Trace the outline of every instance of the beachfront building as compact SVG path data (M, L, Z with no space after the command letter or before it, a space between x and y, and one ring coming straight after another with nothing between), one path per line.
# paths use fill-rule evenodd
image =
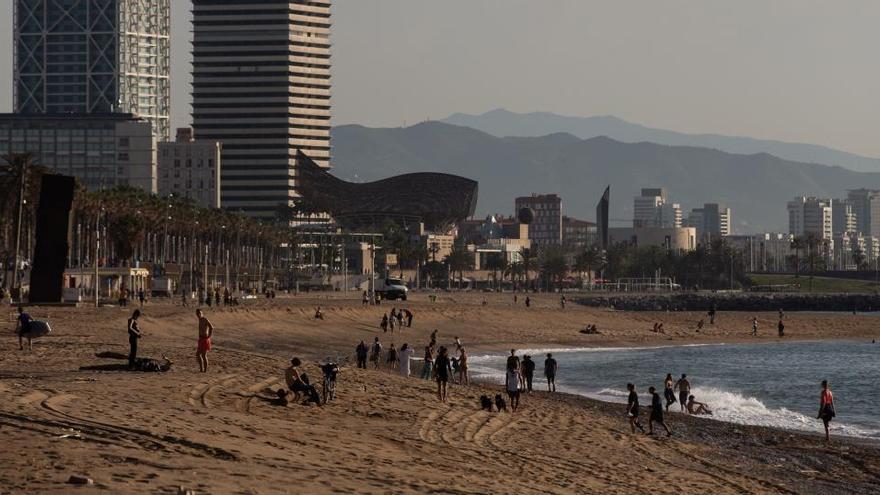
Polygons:
M690 251L695 249L697 245L697 238L696 229L692 227L665 228L657 227L635 227L631 228L609 228L609 245L624 245L635 247L656 246L669 251Z
M665 188L643 188L639 196L634 197L633 227L660 227L665 228L678 227L682 227L682 211L680 205L676 203L669 203L667 199L667 193Z
M14 54L14 112L24 114L94 114L125 113L147 120L158 140L167 141L170 135L170 0L90 0L68 1L46 0L15 0L13 20Z
M562 243L566 250L572 252L577 252L597 244L597 229L595 223L566 216L562 217Z
M693 208L686 221L685 226L695 228L698 241L702 243L706 243L717 238L732 235L732 218L731 209L720 205L716 203L706 203L700 208Z
M176 141L159 143L158 150L158 194L164 196L173 196L189 199L199 206L205 208L221 208L220 188L221 160L221 143L214 141L205 141L195 140L192 130L188 128L179 128L177 132Z
M528 229L529 237L534 247L557 246L562 243L562 215L561 198L556 194L533 194L529 196L515 198L515 211L527 209L531 210L533 217Z
M862 188L848 191L847 200L852 206L852 213L854 214L856 222L856 230L866 235L880 236L880 190L875 190Z
M835 237L850 233L859 232L858 223L852 202L847 199L831 199L832 213L832 231Z
M0 157L12 153L32 153L36 163L58 173L75 177L91 191L122 186L136 187L150 193L157 193L156 168L156 142L150 121L119 113L101 115L95 114L47 115L0 114Z
M223 142L221 201L224 207L263 219L275 218L280 206L294 206L300 196L297 168L297 151L301 152L323 168L330 167L331 68L330 37L331 4L329 0L256 2L243 0L193 0L193 126L199 139ZM326 221L328 217L299 214L294 223Z

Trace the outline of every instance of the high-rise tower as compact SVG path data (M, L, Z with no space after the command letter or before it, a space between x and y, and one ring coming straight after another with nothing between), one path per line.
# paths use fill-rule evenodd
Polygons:
M92 114L129 113L149 121L158 140L168 140L170 136L170 0L14 0L14 107L17 114Z
M257 3L245 0L193 0L194 53L193 68L193 126L199 138L223 142L222 204L226 208L262 218L272 218L281 206L292 206L297 199L296 154L299 149L323 167L330 167L330 26L331 5L329 0L262 0Z

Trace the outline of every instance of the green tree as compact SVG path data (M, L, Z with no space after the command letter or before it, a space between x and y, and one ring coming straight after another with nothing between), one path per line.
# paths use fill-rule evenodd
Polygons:
M458 273L458 288L461 289L463 278L463 271L473 269L473 255L468 251L466 246L462 243L456 242L453 246L450 253L445 259L451 273Z
M487 257L486 264L486 268L493 272L493 284L496 289L498 288L498 272L502 273L502 278L508 264L503 254L504 253L490 253Z
M568 266L564 252L560 249L552 248L544 251L542 256L540 265L541 277L546 283L547 288L551 290L562 287L563 281L568 272Z

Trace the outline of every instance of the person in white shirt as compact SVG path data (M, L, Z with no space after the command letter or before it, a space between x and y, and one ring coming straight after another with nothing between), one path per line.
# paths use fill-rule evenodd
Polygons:
M414 353L414 349L405 342L399 351L399 360L400 362L399 369L401 376L405 377L409 377L411 372L410 365L410 360Z

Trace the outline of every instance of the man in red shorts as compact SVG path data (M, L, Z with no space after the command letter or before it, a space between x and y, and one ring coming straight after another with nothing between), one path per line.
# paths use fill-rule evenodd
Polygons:
M208 366L207 352L211 350L211 336L212 338L214 328L210 321L205 317L200 309L197 309L196 314L198 321L198 328L199 332L198 336L197 353L197 357L199 361L200 372L207 372Z

